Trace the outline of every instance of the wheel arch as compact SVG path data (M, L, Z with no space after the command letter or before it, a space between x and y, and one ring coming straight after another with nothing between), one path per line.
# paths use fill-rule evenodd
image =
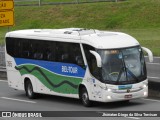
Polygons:
M34 77L28 75L24 75L26 76L23 76L23 78L24 82L23 80L24 86L23 85L25 91L26 89L26 85L27 81L30 81L33 87L33 91L36 92L37 87L36 82L34 78Z
M26 86L28 80L29 81L32 83L29 77L25 77L24 80L24 90L26 90Z
M81 93L83 88L85 88L87 91L88 92L87 88L84 84L80 84L78 89L79 99L81 97Z

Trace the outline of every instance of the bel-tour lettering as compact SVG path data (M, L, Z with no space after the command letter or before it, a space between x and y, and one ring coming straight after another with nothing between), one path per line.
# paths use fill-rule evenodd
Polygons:
M78 68L76 67L66 66L62 66L62 72L75 74L78 73Z

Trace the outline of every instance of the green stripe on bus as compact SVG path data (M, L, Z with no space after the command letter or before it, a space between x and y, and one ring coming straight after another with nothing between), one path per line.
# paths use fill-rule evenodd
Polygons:
M19 71L21 75L30 74L34 76L39 80L40 80L43 85L44 85L49 89L55 92L66 94L78 94L78 87L81 82L82 82L82 78L77 78L64 76L58 75L47 70L41 67L40 67L33 65L28 65L28 64L26 65L22 64L24 65L16 66L15 69L19 70Z

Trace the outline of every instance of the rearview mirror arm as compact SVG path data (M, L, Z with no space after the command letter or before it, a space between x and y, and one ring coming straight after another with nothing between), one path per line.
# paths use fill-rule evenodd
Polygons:
M147 52L149 59L150 62L153 62L153 55L151 51L152 50L147 49L149 48L143 47L141 48L146 52Z
M97 63L97 67L102 67L102 65L101 60L102 62L101 57L97 52L90 50L90 53L94 55L96 59Z

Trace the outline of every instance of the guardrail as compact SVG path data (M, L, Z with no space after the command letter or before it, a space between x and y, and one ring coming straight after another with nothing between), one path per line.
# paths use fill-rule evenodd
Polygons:
M4 66L2 67L6 66L5 61L5 52L4 51L0 51L0 66Z
M112 2L125 1L123 0L14 0L15 7L16 6L29 6L38 5L39 6L46 5L61 4L75 4L86 3L101 2Z

